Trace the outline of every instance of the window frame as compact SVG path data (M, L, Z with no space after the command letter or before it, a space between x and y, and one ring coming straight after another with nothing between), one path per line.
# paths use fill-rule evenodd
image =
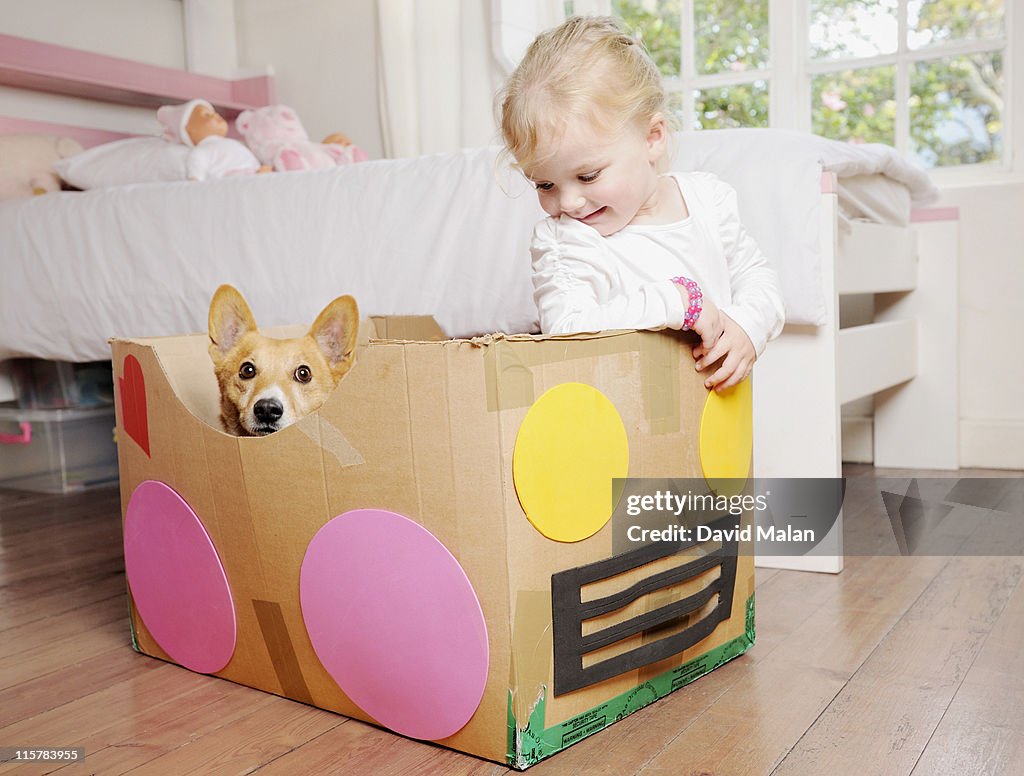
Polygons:
M931 168L928 173L939 183L963 183L984 180L1024 177L1024 122L1021 118L1024 113L1024 8L1012 0L1004 0L1005 36L999 40L965 41L938 44L914 50L907 45L908 0L898 0L899 21L898 47L896 53L873 56L812 60L808 45L810 30L809 18L810 0L768 0L769 26L769 60L764 69L706 75L696 74L696 42L694 18L694 0L681 0L680 76L664 78L669 94L680 94L683 130L693 130L696 122L694 93L703 89L767 81L769 90L769 127L810 132L812 111L811 90L812 79L820 74L881 66L896 66L895 97L898 106L893 145L903 153L910 154L910 115L908 107L911 71L916 62L1002 50L1004 55L1003 155L999 161ZM792 88L776 88L780 84L793 84Z

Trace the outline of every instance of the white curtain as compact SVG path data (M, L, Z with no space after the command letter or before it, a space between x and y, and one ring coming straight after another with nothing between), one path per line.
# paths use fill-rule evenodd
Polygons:
M572 12L577 15L581 15L585 16L592 15L606 16L612 14L611 4L611 0L574 0L572 7ZM652 7L655 4L651 3Z
M538 33L556 26L565 20L567 5L566 0L491 0L492 18L492 45L503 74L507 75L512 71ZM568 6L571 13L578 15L611 15L611 0L573 0Z
M379 50L378 85L385 155L392 158L419 155L500 142L493 111L493 98L536 34L564 21L565 0L377 0ZM612 0L574 0L573 12L581 14L610 14Z
M490 144L498 141L492 110L493 97L500 85L503 77L492 54L487 0L377 0L379 43L379 91L385 156L395 158Z

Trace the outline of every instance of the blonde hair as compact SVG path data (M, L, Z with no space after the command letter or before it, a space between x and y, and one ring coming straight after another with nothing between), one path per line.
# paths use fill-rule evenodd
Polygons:
M513 166L524 169L544 161L543 143L559 136L571 119L586 119L596 129L616 134L633 123L646 129L651 119L660 112L672 127L673 118L666 108L666 97L659 70L642 44L628 33L618 20L612 17L588 17L574 16L559 26L536 37L496 100L500 107L500 124L507 155L514 157Z

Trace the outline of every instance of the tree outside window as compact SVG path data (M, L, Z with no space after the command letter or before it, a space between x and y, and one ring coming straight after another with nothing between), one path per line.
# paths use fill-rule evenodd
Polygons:
M1005 0L793 0L797 12L783 21L806 29L807 52L801 60L771 56L784 38L771 28L770 0L612 0L611 8L643 39L666 79L672 106L686 129L778 126L804 128L824 136L855 143L884 142L914 155L928 168L1003 161L1005 149L1003 126L1007 112L1005 82L1007 47ZM805 97L801 116L771 116L772 89L795 90Z

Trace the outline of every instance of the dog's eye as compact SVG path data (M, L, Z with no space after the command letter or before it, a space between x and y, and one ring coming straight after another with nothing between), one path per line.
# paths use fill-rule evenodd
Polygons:
M255 366L250 362L244 362L239 369L238 376L244 380L248 380L254 378L257 373Z
M301 365L294 371L294 379L301 383L309 383L312 379L312 373L310 368L305 365Z

